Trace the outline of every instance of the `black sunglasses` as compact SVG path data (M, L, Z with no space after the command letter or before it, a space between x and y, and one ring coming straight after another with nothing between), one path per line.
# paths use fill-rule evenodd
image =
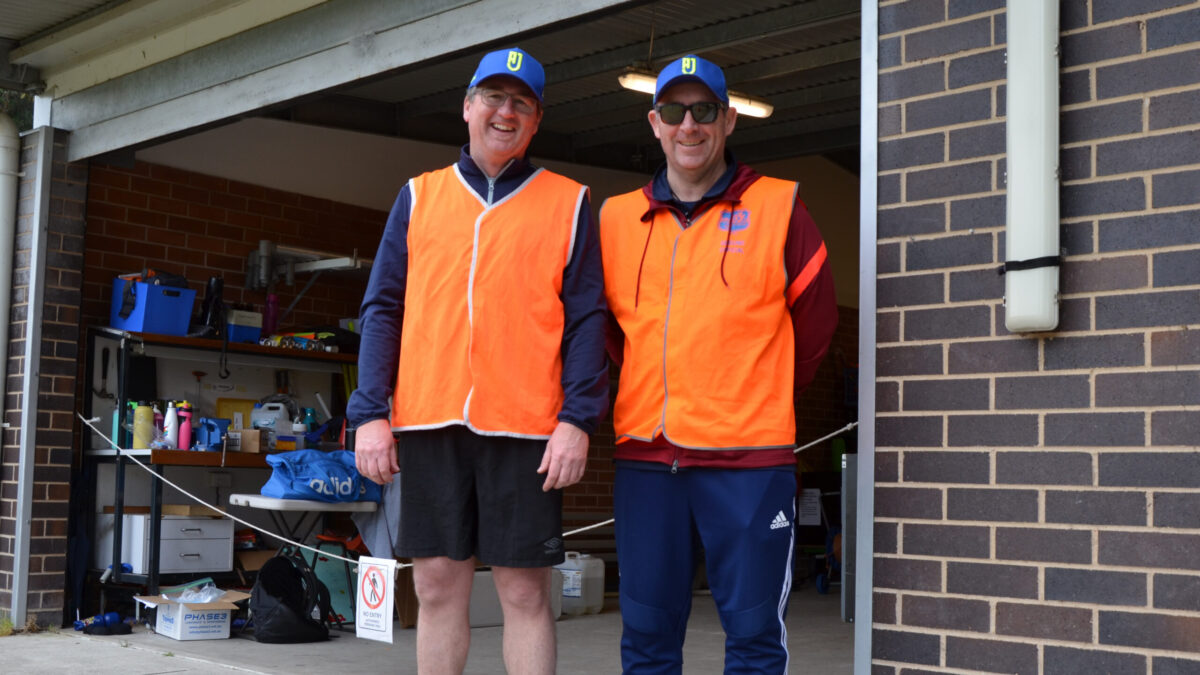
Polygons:
M686 114L690 109L693 120L699 124L708 124L713 122L717 119L718 113L724 106L720 102L702 101L687 105L680 103L673 103L659 104L654 107L661 121L669 125L677 125L682 123Z

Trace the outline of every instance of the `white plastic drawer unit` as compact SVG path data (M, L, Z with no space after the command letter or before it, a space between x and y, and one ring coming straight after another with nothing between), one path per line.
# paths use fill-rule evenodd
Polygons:
M161 573L226 572L233 570L233 521L226 518L164 516L161 523L159 564ZM150 545L150 522L148 514L124 514L123 519L122 552L121 561L131 565L135 574L147 573ZM112 564L114 514L97 514L94 556L95 567L103 569Z

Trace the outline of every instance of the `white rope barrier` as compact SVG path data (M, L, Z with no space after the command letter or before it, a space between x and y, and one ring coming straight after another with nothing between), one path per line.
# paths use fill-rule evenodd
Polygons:
M298 542L292 541L284 537L257 526L204 501L150 468L139 460L128 450L120 448L115 442L96 427L94 423L99 421L99 418L86 419L77 412L77 416L120 454L144 469L154 477L169 485L197 503L207 507L237 522L282 542L295 545L318 554L351 563L357 564L357 561L314 548Z
M161 480L192 500L252 529L284 543L293 545L327 557L357 565L357 560L340 556L297 542L255 525L206 502L155 471L143 463L127 450L119 447L114 440L110 438L97 428L94 423L99 421L99 418L87 419L77 412L79 419L109 444L113 449L145 470L155 478ZM833 432L795 449L793 453L798 453L808 448L853 429L859 424L856 420ZM563 538L613 524L615 519L610 519L563 533ZM396 570L411 567L413 563L398 563Z

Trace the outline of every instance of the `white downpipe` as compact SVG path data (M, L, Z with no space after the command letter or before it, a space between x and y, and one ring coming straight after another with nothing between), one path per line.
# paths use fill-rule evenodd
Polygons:
M1005 316L1006 328L1013 333L1054 330L1058 325L1059 257L1059 84L1058 71L1059 3L1042 0L1007 0L1007 209Z
M18 187L21 140L16 125L8 115L0 112L0 319L0 362L0 373L6 374L11 303L11 285L14 266L13 262L17 191Z
M859 370L858 406L859 413L857 474L855 478L857 491L854 574L854 642L853 675L868 675L872 672L873 578L874 545L875 429L877 271L878 155L879 8L877 0L861 0L861 62L859 229L859 325L858 348Z
M42 127L28 135L34 141L33 184L31 192L31 226L26 326L24 335L23 378L21 393L20 430L18 454L16 520L13 548L12 621L17 626L26 624L27 610L35 459L36 453L39 380L45 269L54 132L52 128Z

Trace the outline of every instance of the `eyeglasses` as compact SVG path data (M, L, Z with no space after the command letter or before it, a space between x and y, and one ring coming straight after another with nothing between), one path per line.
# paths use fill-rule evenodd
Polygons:
M692 119L699 124L708 124L716 121L719 111L725 107L722 103L709 101L702 101L687 105L680 103L668 103L655 105L654 109L658 114L660 120L666 124L674 126L682 123L687 111L691 111Z
M508 99L512 99L514 112L524 115L533 114L537 109L537 104L534 99L524 96L487 88L479 88L477 92L479 99L490 108L501 108Z

